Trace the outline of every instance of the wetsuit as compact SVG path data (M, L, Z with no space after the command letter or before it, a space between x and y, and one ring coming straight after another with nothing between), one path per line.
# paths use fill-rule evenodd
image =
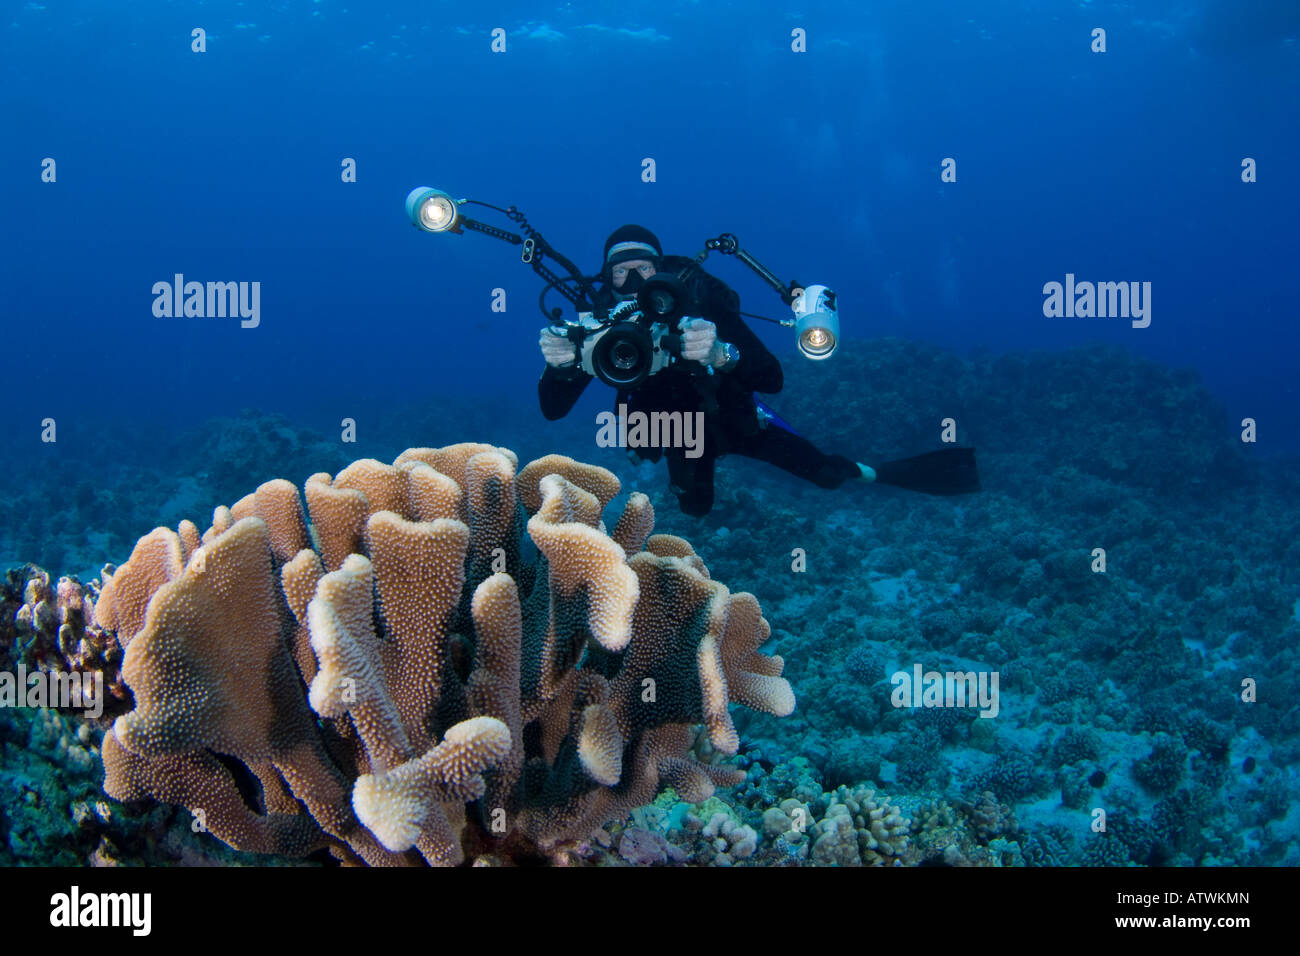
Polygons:
M717 340L735 345L741 356L733 369L708 375L701 363L680 360L629 390L620 390L615 404L627 404L627 412L704 412L704 442L701 457L687 458L684 448L635 448L638 457L656 462L666 454L671 485L685 514L705 516L713 505L715 460L730 453L762 460L824 488L834 488L860 474L857 465L846 457L822 453L809 441L759 417L753 393L777 393L784 386L781 365L740 317L737 293L721 281L698 268L687 283L697 301L699 315L717 325ZM548 364L539 383L540 408L548 420L560 419L571 409L592 378L578 366L557 369ZM692 261L682 256L664 256L659 271L679 271ZM598 291L599 305L611 307L618 302L607 286Z

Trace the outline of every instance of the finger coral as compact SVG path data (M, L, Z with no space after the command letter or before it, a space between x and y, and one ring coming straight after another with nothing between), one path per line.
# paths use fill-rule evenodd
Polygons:
M771 632L755 598L717 583L687 541L653 531L653 510L645 495L633 494L610 533L601 517L620 485L607 470L552 454L519 469L513 452L484 444L404 451L391 466L369 459L306 480L302 495L286 480L270 481L229 508L219 507L205 534L191 523L150 533L105 584L94 617L124 648L122 675L136 702L104 739L105 791L121 799L153 798L188 806L204 829L236 849L301 856L324 848L346 863L452 865L543 858L673 787L687 800L702 800L744 774L695 760L691 749L702 724L715 752L735 754L739 741L727 707L734 702L784 717L795 707L781 658L758 652Z

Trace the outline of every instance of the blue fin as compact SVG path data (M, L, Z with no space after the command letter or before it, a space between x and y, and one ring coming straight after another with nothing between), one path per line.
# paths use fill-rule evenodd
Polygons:
M773 410L755 395L754 399L760 420L760 428L772 424L797 437L801 437L790 424L783 419Z

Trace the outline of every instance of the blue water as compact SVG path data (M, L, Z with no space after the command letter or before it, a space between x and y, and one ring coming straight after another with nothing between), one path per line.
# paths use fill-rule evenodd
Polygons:
M1025 349L1107 340L1163 362L1197 368L1237 417L1257 417L1263 446L1296 448L1300 413L1294 389L1297 185L1287 166L1297 147L1298 17L1294 3L911 3L785 5L672 3L634 9L594 4L472 6L455 3L167 4L13 3L4 12L0 191L4 212L4 314L9 323L5 439L27 442L43 417L128 416L178 423L255 404L328 424L437 387L491 392L518 401L521 415L535 422L537 281L511 247L486 237L421 235L403 219L402 197L421 183L524 211L555 247L594 271L605 234L626 220L648 224L674 252L697 253L705 238L729 230L781 276L837 288L846 338L895 334L961 348ZM1120 319L1045 319L1041 287L1066 276L1153 283L1153 322L1139 331ZM262 282L262 324L152 316L152 284L179 272L193 279ZM782 304L735 261L709 264L740 291L748 310L781 314ZM957 183L940 183L939 161L957 159ZM1258 183L1240 182L1242 157L1258 161ZM809 53L790 52L793 27L806 28ZM491 53L489 30L507 30L507 53ZM1089 32L1106 28L1108 52L1091 53ZM207 30L207 53L190 52L192 28ZM644 156L657 160L657 183L639 179ZM491 312L492 288L508 293L508 313ZM357 160L357 182L340 181L344 157ZM41 182L43 158L57 161L57 183ZM786 345L781 329L761 327L765 340Z

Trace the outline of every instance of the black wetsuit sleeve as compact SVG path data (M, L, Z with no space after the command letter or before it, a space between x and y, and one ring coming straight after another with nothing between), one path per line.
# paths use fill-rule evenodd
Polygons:
M740 356L737 366L726 374L749 390L770 394L778 392L783 388L783 372L779 362L747 325L739 314L739 301L736 292L725 286L709 295L709 319L715 323L719 340L735 345Z
M538 388L540 408L546 420L556 420L564 416L570 411L592 379L578 367L559 369L547 365L539 381Z

